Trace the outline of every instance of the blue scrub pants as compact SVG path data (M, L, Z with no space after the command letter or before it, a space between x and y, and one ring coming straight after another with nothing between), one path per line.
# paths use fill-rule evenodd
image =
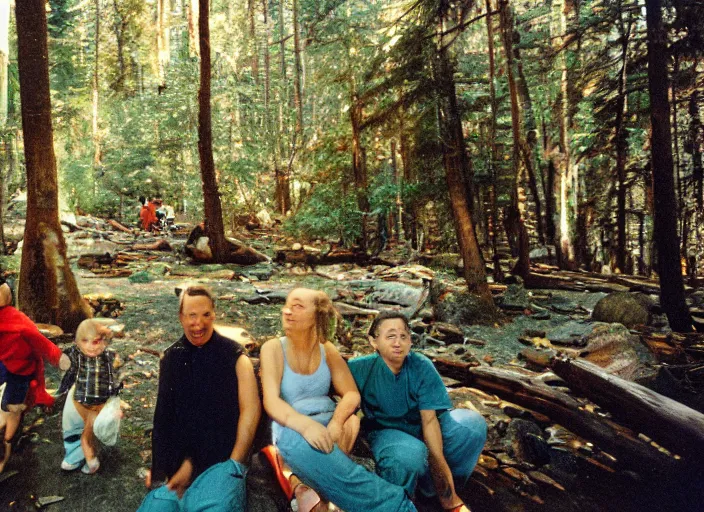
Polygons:
M200 475L188 488L180 500L175 492L169 490L166 486L162 486L152 491L146 496L137 512L246 512L246 488L245 483L246 467L231 459L227 461L213 465Z
M375 474L355 463L336 446L330 454L316 450L297 432L289 428L283 427L278 435L277 446L284 460L298 477L309 486L317 491L321 497L331 502L346 511L385 512L412 512L417 510L400 486L390 484Z
M395 429L383 429L369 433L368 438L375 459L377 472L384 480L402 487L408 496L412 496L417 487L426 496L432 496L436 494L428 462L428 449L423 441L405 432ZM443 442L443 453L452 473L456 489L462 488L471 475L481 453L486 440L487 428L485 420L479 413L465 409L456 409L440 414L439 419Z

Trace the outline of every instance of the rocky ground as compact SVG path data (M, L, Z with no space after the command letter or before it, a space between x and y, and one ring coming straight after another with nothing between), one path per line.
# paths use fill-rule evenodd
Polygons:
M36 410L26 416L20 446L0 480L0 511L28 511L43 506L51 512L86 511L124 512L136 510L146 491L142 482L151 457L149 436L158 380L158 355L181 335L174 288L188 279L211 285L218 298L218 322L244 328L251 334L250 349L255 358L259 343L279 333L280 302L286 291L298 285L319 288L342 300L372 307L385 301L359 286L359 280L379 279L386 267L377 265L363 268L349 264L310 268L299 266L265 264L249 267L204 265L188 267L179 254L155 253L131 265L130 277L108 278L76 267L81 293L111 299L118 322L124 325L124 337L114 339L113 348L122 356L125 388L122 394L124 413L120 442L113 448L102 448L100 472L91 476L60 471L62 452L60 425L61 398L52 412ZM473 510L612 511L666 510L698 510L698 505L690 501L688 481L681 488L666 480L659 485L643 480L636 470L615 463L596 447L550 421L492 395L447 379L455 406L474 408L484 415L490 428L486 449L473 478L462 492ZM485 366L518 368L525 364L517 355L525 349L548 350L555 344L569 345L572 341L593 341L594 325L589 320L590 313L605 293L535 290L529 292L516 285L501 292L505 316L491 325L461 325L459 341L450 331L439 332L429 326L431 312L421 310L418 315L427 319L416 324L416 346L428 355ZM267 465L254 456L249 487L251 512L286 510ZM368 315L348 316L340 331L341 349L351 355L368 352L363 334L369 321ZM650 361L629 338L628 328L609 329L608 339L619 337L619 353L632 351L632 360ZM388 291L400 305L411 294L410 304L416 297L412 291ZM48 387L58 388L59 372L48 369ZM437 274L450 285L461 287L461 282L451 273ZM97 240L101 249L117 250L114 242ZM438 510L432 503L419 506L423 511ZM405 277L398 275L396 281L403 284ZM75 249L75 256L89 251ZM69 341L60 337L58 343Z

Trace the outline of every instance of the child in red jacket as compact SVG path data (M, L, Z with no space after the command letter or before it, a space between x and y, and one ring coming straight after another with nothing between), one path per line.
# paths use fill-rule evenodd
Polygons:
M53 366L58 366L62 354L59 348L41 334L32 321L25 315L12 306L12 291L6 282L0 285L0 361L6 369L6 384L0 407L0 430L4 429L4 450L0 450L0 474L3 471L11 454L12 442L18 430L24 410L34 405L53 405L54 399L45 390L43 359L47 359Z

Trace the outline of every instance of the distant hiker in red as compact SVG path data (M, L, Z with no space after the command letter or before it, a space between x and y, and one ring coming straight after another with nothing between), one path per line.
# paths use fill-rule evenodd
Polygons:
M146 231L151 231L153 227L158 221L156 213L156 204L152 201L146 202L144 197L140 197L140 202L142 206L139 215L142 229Z
M4 427L4 450L0 450L0 473L2 473L11 454L12 442L18 430L24 411L35 405L53 406L54 398L48 394L45 387L43 359L47 359L53 366L58 366L62 353L60 349L41 334L32 321L25 315L12 306L12 291L6 282L0 285L0 361L5 369L5 390L2 397L0 416L0 432Z

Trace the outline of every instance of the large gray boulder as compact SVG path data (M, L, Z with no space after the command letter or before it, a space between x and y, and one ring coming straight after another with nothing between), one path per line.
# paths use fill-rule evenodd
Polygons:
M651 320L651 310L655 303L646 295L642 293L618 292L614 292L601 299L595 306L592 315L592 320L609 323L619 323L631 328L640 325L648 325Z

